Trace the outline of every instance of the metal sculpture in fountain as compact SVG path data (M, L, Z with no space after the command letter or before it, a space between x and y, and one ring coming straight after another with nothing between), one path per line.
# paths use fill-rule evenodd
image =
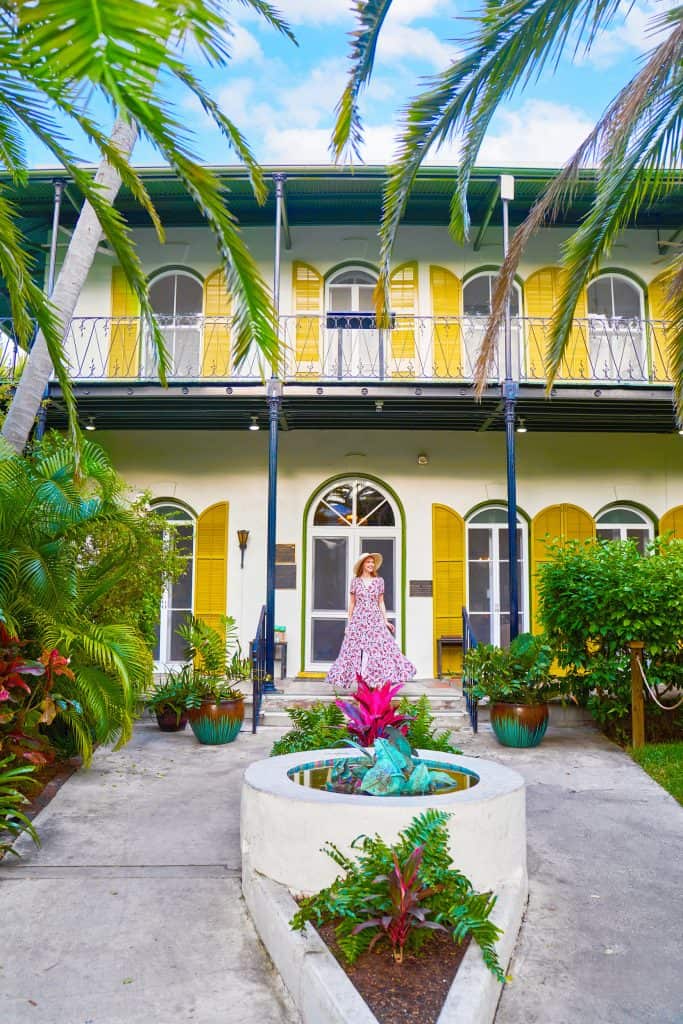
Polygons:
M330 780L325 787L329 791L353 794L360 793L377 796L411 796L432 794L453 786L453 779L449 772L431 769L427 764L416 759L409 742L399 730L389 726L386 730L387 738L377 738L371 753L353 741L346 741L362 755L342 759L335 763Z

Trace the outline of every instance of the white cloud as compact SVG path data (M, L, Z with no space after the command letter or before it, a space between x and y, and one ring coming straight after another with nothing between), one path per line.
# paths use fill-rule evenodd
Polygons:
M478 161L479 166L511 166L558 167L564 163L593 128L593 123L587 115L578 108L541 100L529 100L516 111L501 110L496 116L482 146Z
M628 51L638 54L645 53L661 42L669 30L663 30L656 26L656 19L675 6L680 0L646 0L640 3L623 2L620 6L621 22L614 27L599 34L587 55L579 51L575 59L576 65L590 65L599 69L607 68L619 62Z
M332 23L351 19L351 0L281 0L275 4L284 20L293 25L318 25Z
M377 48L377 65L391 63L394 59L401 60L413 59L427 63L437 70L443 69L459 55L456 47L440 40L435 33L425 27L411 27L400 22L387 22Z
M260 63L264 57L263 51L260 44L254 35L238 22L235 22L232 27L232 36L230 46L231 58L233 63L238 63L247 61Z

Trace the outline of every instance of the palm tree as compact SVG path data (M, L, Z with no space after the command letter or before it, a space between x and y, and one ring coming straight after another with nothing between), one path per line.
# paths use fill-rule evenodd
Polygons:
M31 269L7 194L0 191L0 274L5 282L19 340L27 348L37 323L38 331L1 432L17 452L25 446L53 366L63 390L73 431L77 433L76 415L63 348L64 337L103 234L107 238L140 303L141 315L148 323L158 353L160 377L164 382L168 363L161 332L154 321L145 277L124 220L113 204L123 182L149 215L161 240L164 230L141 178L129 162L139 131L154 143L162 158L173 168L213 230L234 304L234 357L239 364L253 340L270 362L278 355L269 292L245 246L217 176L197 161L192 149L192 134L180 120L168 95L168 85L179 87L199 102L228 145L247 166L256 199L263 203L268 189L243 133L220 109L195 76L183 54L184 46L209 65L226 67L231 55L230 0L183 0L151 4L143 0L40 0L39 5L5 0L0 19L0 161L16 186L26 182L26 158L22 138L26 131L45 144L86 199L49 303L30 277ZM78 165L51 110L82 131L97 147L103 158L94 178ZM87 111L91 97L104 98L117 117L110 137L106 138ZM292 39L289 29L266 0L236 0Z
M564 285L554 313L546 362L548 384L552 384L570 337L572 319L577 300L599 258L608 251L619 231L636 217L639 210L680 183L683 152L683 5L651 17L650 28L659 38L636 75L626 84L517 230L497 282L490 319L477 370L478 384L483 389L518 262L530 237L544 224L551 224L572 194L581 167L598 167L595 195L589 214L563 247ZM564 52L581 46L585 52L623 13L622 0L486 0L463 56L429 82L403 113L396 159L389 171L381 230L381 272L377 298L379 309L385 308L389 263L402 216L419 167L430 149L454 140L461 142L461 158L452 199L450 231L462 243L469 235L467 192L472 170L492 118L501 102L543 70L547 62L557 63ZM393 0L355 0L359 25L352 38L351 75L338 106L332 148L338 160L345 154L358 156L364 135L359 109L359 96L371 77L377 41ZM683 251L673 252L668 269L669 354L679 418L683 419Z

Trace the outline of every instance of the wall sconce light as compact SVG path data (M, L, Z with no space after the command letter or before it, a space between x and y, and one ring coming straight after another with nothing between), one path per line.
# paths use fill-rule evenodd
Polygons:
M96 431L96 426L94 421L94 417L90 416L84 428L87 431Z
M260 428L258 421L258 417L255 414L250 417L251 421L248 429L251 431L258 431Z
M519 433L523 433L527 432L527 429L524 418L520 418L517 425L516 430Z
M244 565L244 556L247 546L249 534L249 530L238 530L237 533L239 547L241 554L241 569Z
M417 461L418 465L423 466L428 465L429 461L429 456L425 453L419 453L417 456Z

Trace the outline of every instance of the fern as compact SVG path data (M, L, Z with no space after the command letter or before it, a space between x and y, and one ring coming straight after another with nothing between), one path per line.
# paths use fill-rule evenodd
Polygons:
M343 746L349 735L343 713L333 702L316 702L309 708L287 708L288 713L295 727L274 743L270 756L320 749L330 749Z
M352 844L356 859L349 858L330 842L323 849L343 871L331 885L314 896L303 899L290 924L294 930L303 930L308 922L320 925L330 922L334 923L337 942L345 958L352 964L369 947L381 932L380 922L392 913L392 899L389 880L397 863L404 865L417 849L422 850L418 876L422 886L421 903L426 917L447 929L458 944L469 936L479 944L485 964L500 982L506 981L506 977L497 957L495 945L503 932L489 919L496 900L491 893L475 893L469 880L453 867L448 847L449 838L446 823L449 817L445 812L429 809L413 819L392 846L379 836L358 836ZM409 932L406 947L418 951L431 940L431 932L414 928Z
M460 749L452 745L450 741L450 731L446 730L439 733L434 730L434 717L431 712L429 700L426 694L422 694L417 701L412 702L405 696L400 699L398 711L412 719L409 724L407 737L413 748L433 750L445 753L458 754L463 753Z

